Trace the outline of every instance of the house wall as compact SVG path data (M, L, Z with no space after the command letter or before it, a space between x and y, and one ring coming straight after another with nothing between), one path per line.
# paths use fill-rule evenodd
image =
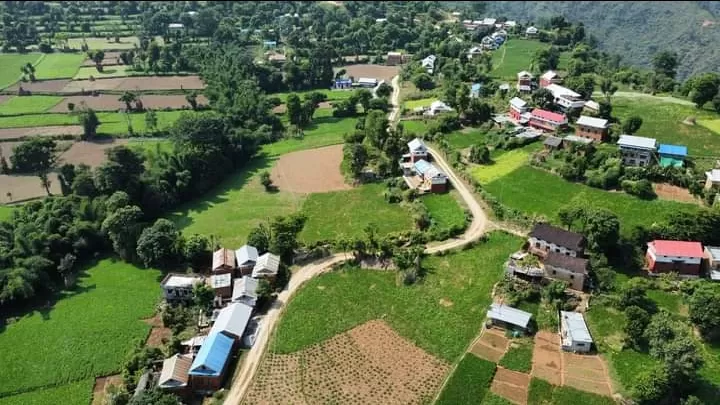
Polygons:
M203 392L207 392L209 391L213 392L219 390L222 386L224 375L224 369L220 376L216 377L202 376L197 376L191 375L190 378L191 386L193 391Z
M227 265L223 265L213 269L212 273L215 275L228 274L232 274L235 268Z
M582 291L584 287L584 283L585 277L583 274L577 274L566 269L558 267L546 265L545 268L545 277L549 279L565 281L569 283L571 288L575 290Z
M635 166L645 166L649 165L651 161L652 155L651 151L646 150L642 149L638 149L625 147L620 147L621 152L624 165Z
M254 266L254 262L252 265L242 266L243 267L238 267L238 272L240 276L251 275Z
M224 298L228 298L232 296L232 284L226 287L216 288L215 290L216 296L218 296Z
M659 257L656 259L655 255L649 249L645 256L647 263L649 272L655 274L672 272L676 272L681 275L692 276L699 276L701 265L701 259L693 260L686 260L689 259L695 259L693 258L689 258L672 261L662 261L664 257Z
M607 135L607 129L596 128L583 125L576 125L576 133L575 131L576 136L588 139L592 139L594 141L599 142L603 142Z
M585 101L583 100L574 100L568 99L564 97L559 97L555 98L555 104L565 109L576 109L583 108L584 106Z
M542 130L553 131L557 130L566 126L566 123L560 123L549 121L543 120L536 117L532 117L529 121L529 125L535 128L541 129Z
M546 87L550 85L551 84L558 84L562 81L561 80L557 78L549 80L547 79L541 78L539 83L540 87Z
M176 287L169 287L163 286L163 290L165 299L169 301L178 300L187 300L192 299L192 288Z
M436 193L443 193L447 191L447 183L441 183L443 184L433 182L431 185L431 192Z
M531 236L528 240L530 248L533 250L539 251L544 254L548 252L552 251L574 257L577 257L579 252L561 246L539 239L532 237Z

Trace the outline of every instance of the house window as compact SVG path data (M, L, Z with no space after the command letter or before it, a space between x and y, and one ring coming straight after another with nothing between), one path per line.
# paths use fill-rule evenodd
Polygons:
M577 343L575 344L579 347L584 347L585 345L585 343Z
M556 269L555 271L554 269L552 272L553 275L556 275L557 273Z
M556 248L554 249L556 253L560 253L560 249L558 248Z
M535 245L536 248L540 248L540 242L536 242Z
M570 275L570 279L574 279L574 275Z

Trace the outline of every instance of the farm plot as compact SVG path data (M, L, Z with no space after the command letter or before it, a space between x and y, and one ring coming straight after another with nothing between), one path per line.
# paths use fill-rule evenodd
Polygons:
M511 80L516 79L517 73L523 70L530 70L532 59L536 51L550 47L551 45L534 40L521 39L511 38L499 49L492 53L493 70L490 73L491 76L507 80Z
M14 128L0 128L0 141L7 140L19 140L25 138L36 136L47 136L49 137L66 135L77 136L82 135L83 131L82 127L78 125L63 125L59 126L48 126L36 127Z
M71 163L76 165L85 164L91 167L95 167L100 165L105 162L106 158L105 151L113 147L129 144L127 139L111 139L107 140L90 142L84 141L74 142L71 147L61 154L60 157L63 163Z
M102 66L113 66L122 64L120 57L121 52L116 52L110 51L108 52L104 52L104 58L102 62ZM81 67L95 67L96 63L91 59L87 58L82 62Z
M267 156L274 157L295 151L304 150L343 143L343 138L345 134L350 133L354 131L357 120L353 118L319 117L314 119L312 124L304 130L304 137L301 139L284 139L268 145L263 146L263 151ZM321 113L319 109L316 114Z
M42 186L38 177L29 175L0 175L0 190L3 190L0 194L0 203L10 203L47 196L46 190ZM60 185L56 174L52 173L49 176L51 181L50 192L55 195L61 195Z
M6 221L10 219L11 218L14 208L15 207L9 206L0 205L0 221Z
M63 403L72 404L86 404L90 403L93 383L93 379L85 379L49 388L36 390L25 393L2 398L0 400L0 404L5 405L40 405L57 404L59 399L63 399Z
M98 79L124 77L136 75L145 75L145 72L133 70L133 66L121 65L113 65L109 66L103 66L102 71L98 71L95 66L87 67L81 67L78 69L73 77L74 80L82 80L92 78Z
M69 79L57 79L53 80L48 80L32 82L19 82L5 89L5 92L17 93L21 87L24 91L28 91L34 93L50 94L62 92L65 87L71 82Z
M473 177L482 184L484 184L500 178L510 173L528 163L530 153L540 148L539 144L535 143L521 148L505 152L498 156L493 158L492 164L486 165L473 165L471 169L471 173Z
M44 54L36 67L35 75L38 80L71 78L75 75L86 56L84 53L58 53Z
M509 400L514 403L522 405L527 404L528 393L530 381L530 376L527 374L506 369L502 367L498 367L491 385L491 392Z
M346 69L346 76L353 76L356 80L362 77L365 78L375 78L379 81L384 80L389 83L395 75L396 76L400 71L400 66L390 66L367 64L358 64L345 66L335 70Z
M428 210L431 218L432 225L438 228L443 229L462 227L466 224L465 212L458 201L457 192L453 190L449 193L445 194L429 194L422 196L421 200Z
M20 68L28 63L35 64L42 55L38 53L29 53L27 54L0 54L0 66L3 66L0 70L0 89L4 88L11 85L19 80L21 76Z
M115 78L100 79L92 81L88 80L77 80L69 82L60 92L63 93L75 93L85 91L109 91L113 90L124 91L124 90L135 91L166 90L184 89L186 90L203 89L205 86L199 76L136 76L138 77Z
M470 354L466 354L460 362L450 378L445 385L436 403L438 405L475 404L479 403L485 397L496 370L496 365L493 363Z
M261 367L258 376L251 385L244 403L285 404L291 403L304 404L331 403L362 404L387 404L391 403L414 404L427 403L441 384L444 376L449 369L449 365L427 353L399 335L383 321L373 320L304 350L291 354L270 354Z
M127 108L125 103L120 101L118 95L101 94L96 96L70 96L63 99L52 108L50 112L60 113L69 111L68 104L72 103L77 107L84 105L97 111L115 111ZM190 107L184 95L164 95L148 94L138 96L143 105L146 109L182 109ZM209 101L202 95L198 95L197 99L198 105L207 105ZM0 112L2 106L0 104Z
M52 108L62 100L62 97L52 96L13 96L4 101L0 99L0 115L12 115L25 114L42 113L47 111Z
M134 345L134 340L147 336L150 326L140 320L152 315L156 302L160 296L157 282L160 272L150 269L140 269L123 262L104 259L91 268L81 277L75 290L63 293L52 307L43 307L8 325L0 336L0 349L3 353L4 365L0 370L0 395L37 390L43 387L77 381L117 372L126 354ZM88 395L92 387L92 379L87 382Z
M529 405L539 405L556 404L560 405L571 404L596 405L616 405L616 401L612 398L582 391L569 387L552 385L545 381L533 377L530 383L528 402Z
M545 380L554 385L561 385L562 381L562 362L560 350L560 337L555 333L540 331L535 336L534 343L535 341L533 356L532 376Z
M471 348L470 352L479 357L492 362L497 363L502 358L509 346L509 341L502 332L496 329L485 329L480 337Z
M129 36L127 37L120 37L117 43L114 38L109 39L100 37L78 38L72 38L68 39L68 46L73 49L81 49L82 45L86 43L90 50L118 50L133 49L136 45L139 46L139 39L135 36ZM163 41L161 37L156 37L155 39L158 45L162 45Z
M342 145L335 145L326 147L290 153L282 156L277 162L273 168L271 175L274 184L281 190L297 193L319 193L338 190L346 190L351 188L345 182L340 170L340 165L342 161Z

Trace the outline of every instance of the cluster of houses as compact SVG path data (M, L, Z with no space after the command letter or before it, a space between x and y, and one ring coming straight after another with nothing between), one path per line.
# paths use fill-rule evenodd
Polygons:
M168 274L160 284L167 302L176 303L191 300L193 296L193 288L198 284L205 283L212 287L215 292L215 309L210 320L212 326L205 333L183 342L185 353L178 353L165 360L156 382L159 388L184 396L194 393L209 394L221 388L227 373L234 350L242 346L251 346L254 341L257 325L252 325L252 317L259 295L258 291L259 281L265 279L271 282L275 280L280 267L280 257L270 253L259 255L256 247L245 245L235 251L222 248L213 253L211 277L192 274Z
M547 89L553 96L553 101L559 112L550 111L538 108L531 109L525 100L515 97L510 100L508 117L517 124L524 125L543 131L557 133L567 129L569 122L566 113L579 110L594 113L598 113L599 107L598 102L583 100L579 94L561 85L562 80L556 72L548 71L540 76L539 87ZM688 153L687 147L682 145L659 144L652 138L629 135L621 135L617 143L625 166L649 166L654 160L662 167L682 167ZM610 127L608 120L587 115L581 115L575 123L575 133L564 137L548 136L543 144L548 151L566 147L571 143L580 144L601 143L607 141ZM535 78L529 71L518 72L517 90L522 93L528 93L537 88Z
M506 42L508 35L507 31L501 28L489 35L482 38L479 46L475 46L471 47L467 53L467 58L472 59L486 51L492 51L498 49L502 44Z
M422 193L438 193L447 192L449 180L445 173L429 162L430 156L427 147L422 140L416 138L408 143L409 152L402 156L399 163L403 173L403 177L409 187L417 190Z

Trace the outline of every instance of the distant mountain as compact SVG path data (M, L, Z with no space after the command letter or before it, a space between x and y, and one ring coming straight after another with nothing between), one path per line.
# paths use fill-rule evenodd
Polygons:
M712 1L656 2L645 1L633 2L610 1L542 2L487 1L485 14L489 16L500 17L539 24L542 20L557 15L564 15L570 22L583 22L588 33L593 35L598 39L600 48L609 52L620 54L627 63L640 66L650 66L653 55L664 50L674 50L680 57L679 79L683 79L695 73L711 71L720 72L720 2Z

